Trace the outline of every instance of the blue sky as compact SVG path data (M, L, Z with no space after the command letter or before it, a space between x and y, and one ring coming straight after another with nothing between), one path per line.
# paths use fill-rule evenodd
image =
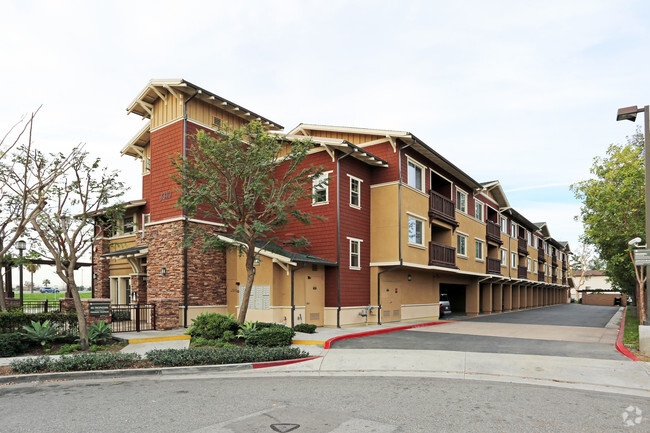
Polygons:
M142 120L124 110L150 78L184 78L255 111L291 129L300 122L404 130L412 132L479 181L500 180L513 207L533 221L547 221L553 237L569 241L575 250L582 227L572 219L580 210L567 185L588 178L593 156L603 155L609 143L621 142L636 129L632 122L614 122L617 107L650 104L649 70L650 6L644 1L556 1L534 2L508 1L248 1L244 2L92 1L4 1L0 18L0 52L4 102L0 106L0 131L4 131L23 114L44 104L36 124L36 143L44 149L65 150L80 142L112 166L124 169L126 179L135 186L127 198L140 198L139 166L133 159L118 156L121 148L142 126Z

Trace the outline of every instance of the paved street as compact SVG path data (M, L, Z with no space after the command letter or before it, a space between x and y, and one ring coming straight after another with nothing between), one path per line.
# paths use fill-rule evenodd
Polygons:
M472 381L419 377L287 377L215 377L198 375L191 378L141 379L125 379L0 386L0 405L3 409L2 432L28 431L33 432L115 432L130 431L242 433L273 432L271 424L297 424L296 433L357 432L475 432L498 431L583 432L646 431L650 423L650 400L646 398L605 393L496 382ZM640 424L632 428L625 428L622 415L629 406L641 409L644 416Z
M614 360L627 360L614 346L619 328L613 324L606 326L619 309L614 307L604 307L573 304L567 304L530 310L479 317L441 325L421 328L335 342L332 347L336 349L387 349L410 350L432 350L554 356Z

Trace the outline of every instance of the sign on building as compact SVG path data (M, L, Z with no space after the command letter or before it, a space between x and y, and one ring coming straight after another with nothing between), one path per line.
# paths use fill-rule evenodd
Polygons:
M650 265L650 249L637 249L635 250L634 251L634 264L637 266L641 266Z

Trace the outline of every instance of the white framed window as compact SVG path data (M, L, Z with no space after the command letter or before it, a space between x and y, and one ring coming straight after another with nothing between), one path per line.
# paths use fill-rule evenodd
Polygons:
M312 178L312 185L313 205L320 205L329 203L329 189L328 185L329 181L329 172L324 172L319 175Z
M527 272L531 272L532 270L532 262L531 258L527 258Z
M135 228L135 216L133 213L132 215L128 215L123 217L123 233L133 233Z
M412 187L420 191L424 191L424 167L420 164L409 158L407 160L407 184Z
M456 190L456 209L464 213L467 213L467 200L468 194L464 191L458 188Z
M500 257L501 267L507 267L507 250L503 249L501 249L500 252Z
M465 257L467 257L467 236L459 233L457 235L457 255Z
M517 238L517 227L516 223L512 222L511 223L511 237Z
M349 268L352 269L357 270L361 269L360 256L360 249L362 240L348 237L349 243Z
M516 269L517 267L517 255L515 252L511 252L511 268Z
M533 272L536 274L538 273L538 262L536 261L533 262L534 268Z
M475 204L475 218L482 222L484 222L484 204L476 199Z
M526 230L527 239L528 245L533 246L532 239L532 233L530 231Z
M505 217L501 216L501 232L505 234L509 233L508 232L508 227L507 220Z
M362 180L358 178L352 176L348 174L350 181L350 206L359 209L361 208L361 184Z
M475 240L475 256L476 260L484 261L484 242L480 240L476 239Z
M422 219L412 216L408 216L408 240L409 244L420 246L424 247L424 222Z

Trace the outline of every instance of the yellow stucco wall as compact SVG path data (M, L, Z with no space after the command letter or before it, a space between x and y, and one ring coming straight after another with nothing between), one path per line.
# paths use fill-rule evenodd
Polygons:
M370 262L391 262L399 260L398 253L398 235L397 231L398 223L398 211L395 204L398 203L398 184L390 184L390 185L371 187L371 204L370 215L371 223L371 245Z

